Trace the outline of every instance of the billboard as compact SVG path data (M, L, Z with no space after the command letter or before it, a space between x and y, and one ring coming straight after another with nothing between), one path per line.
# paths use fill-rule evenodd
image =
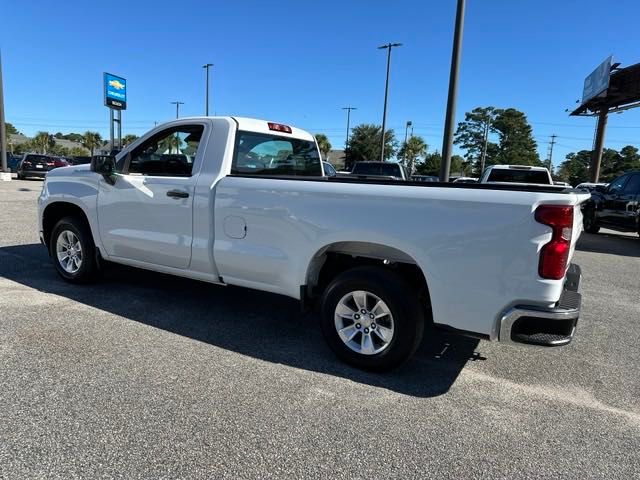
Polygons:
M110 108L121 110L126 110L127 95L126 97L126 79L105 72L103 77L104 79L104 104Z
M586 77L584 84L582 102L583 104L589 100L597 96L607 90L609 85L609 79L612 61L612 56L609 56L606 60L599 65L591 74Z

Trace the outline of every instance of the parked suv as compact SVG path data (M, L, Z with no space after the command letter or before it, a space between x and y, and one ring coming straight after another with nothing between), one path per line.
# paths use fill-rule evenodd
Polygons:
M25 154L18 166L17 171L17 179L24 179L30 177L44 178L46 176L47 172L55 168L66 166L69 164L66 160L48 155L36 154Z
M584 230L589 233L597 233L601 226L619 231L640 233L639 217L640 213L640 171L634 171L622 175L605 186L598 185L592 193L591 199L582 205Z

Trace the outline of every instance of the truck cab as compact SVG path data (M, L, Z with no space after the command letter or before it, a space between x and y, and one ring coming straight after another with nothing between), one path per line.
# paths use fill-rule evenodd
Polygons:
M583 214L584 230L589 233L597 233L602 226L611 229L624 232L640 232L640 171L633 171L624 174L615 179L606 186L598 185L592 193L590 200L583 205Z

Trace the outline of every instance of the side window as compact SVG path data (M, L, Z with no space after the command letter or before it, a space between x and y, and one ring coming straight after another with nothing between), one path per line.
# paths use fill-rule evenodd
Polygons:
M259 133L245 132L238 132L232 167L232 174L244 174L270 176L276 175L280 176L322 176L322 171L319 154L315 142L311 141Z
M626 193L631 194L640 194L640 174L634 174L630 179L625 186L623 191Z
M608 193L617 193L621 192L626 182L629 177L629 175L624 175L612 181L609 185L608 189Z
M128 166L126 173L133 174L159 176L190 176L204 129L203 125L186 125L168 129L158 133L138 146L127 156Z

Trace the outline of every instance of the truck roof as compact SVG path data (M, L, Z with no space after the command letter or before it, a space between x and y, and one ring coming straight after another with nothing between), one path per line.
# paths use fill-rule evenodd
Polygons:
M226 119L237 123L239 130L282 136L290 136L294 138L315 142L315 137L307 131L297 128L289 124L274 121L236 116L194 116L190 117L180 117L180 120L200 120L215 119ZM291 133L281 129L276 131L275 128L282 127L288 127L291 131ZM270 129L270 125L275 126Z

